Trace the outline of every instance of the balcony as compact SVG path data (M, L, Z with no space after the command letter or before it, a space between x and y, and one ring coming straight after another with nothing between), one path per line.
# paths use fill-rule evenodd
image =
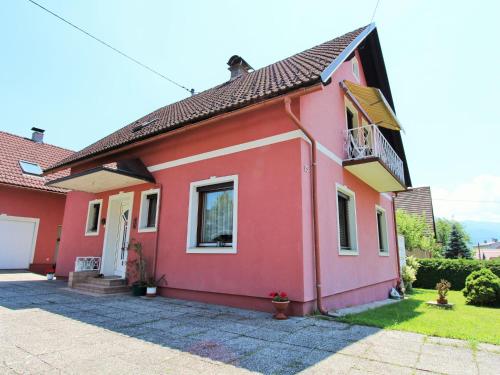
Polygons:
M348 130L346 136L346 145L347 157L343 162L344 168L354 175L379 192L389 192L406 190L405 182L403 162L376 125L367 125Z

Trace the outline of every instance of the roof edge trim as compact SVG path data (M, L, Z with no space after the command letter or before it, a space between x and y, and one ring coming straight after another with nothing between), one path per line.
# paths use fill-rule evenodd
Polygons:
M375 23L370 23L333 61L324 69L320 76L323 83L326 84L333 74L338 68L347 58L372 31L376 29Z

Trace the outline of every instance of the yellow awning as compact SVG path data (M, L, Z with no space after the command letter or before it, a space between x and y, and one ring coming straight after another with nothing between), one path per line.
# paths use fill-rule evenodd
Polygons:
M344 83L348 90L367 114L374 124L393 130L400 131L402 128L395 114L382 93L379 89L371 87L362 86L344 79Z

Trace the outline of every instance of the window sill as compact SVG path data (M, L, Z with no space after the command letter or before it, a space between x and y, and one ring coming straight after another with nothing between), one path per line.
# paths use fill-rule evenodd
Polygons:
M146 227L144 228L140 228L138 229L138 233L142 233L155 232L157 231L157 228L155 227Z
M85 232L85 236L98 236L99 234L99 232Z
M355 256L359 255L359 253L357 249L349 250L343 249L339 249L339 255L346 256Z
M185 253L203 254L235 254L237 253L237 249L232 247L225 247L227 248L221 247L195 247L191 248L187 248Z
M384 252L379 251L379 256L389 257L387 256L389 256L389 252L387 251L382 251Z

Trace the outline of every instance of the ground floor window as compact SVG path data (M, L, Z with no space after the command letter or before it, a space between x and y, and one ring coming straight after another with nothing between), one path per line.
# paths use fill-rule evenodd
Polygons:
M354 192L345 187L346 186L337 185L337 209L339 248L339 253L342 255L355 255L358 253L357 242L356 213L355 196Z
M188 224L188 252L205 253L227 253L236 252L237 192L237 176L229 176L200 181L191 184L191 191Z
M93 200L89 202L87 216L85 232L85 235L89 236L94 235L98 235L99 231L99 224L100 215L102 204L102 198L97 200Z
M376 206L376 222L377 228L378 246L380 255L388 255L389 251L388 242L388 232L387 223L386 212L381 206Z
M141 194L141 202L139 218L139 232L147 232L156 231L157 227L158 214L159 204L159 189L150 189L152 190L143 191Z

